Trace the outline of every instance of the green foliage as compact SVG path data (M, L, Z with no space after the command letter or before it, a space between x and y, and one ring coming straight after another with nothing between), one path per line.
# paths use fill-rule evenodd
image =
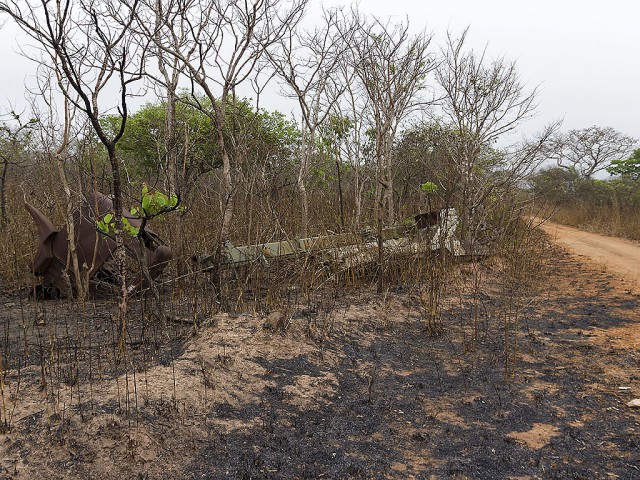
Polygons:
M146 184L143 184L141 206L142 210L141 218L151 218L163 214L176 208L178 204L178 197L174 194L168 196L158 190L150 192ZM140 213L136 207L131 210L132 215L136 215Z
M124 217L122 219L122 226L124 231L131 236L136 237L138 236L140 232L140 228L138 227L133 226L130 222L128 218Z
M258 162L280 163L290 159L295 145L299 138L299 132L296 125L279 112L257 111L248 99L236 99L226 107L224 135L229 154L239 168ZM186 175L185 181L221 167L222 161L214 120L215 114L210 101L203 97L193 97L185 92L179 98L176 108L176 151ZM165 143L167 102L147 103L137 112L129 116L124 134L118 145L120 155L127 163L130 172L135 176L156 176L158 172L163 170L167 152ZM102 118L103 124L108 128L114 130L119 126L120 116L115 115Z
M530 180L531 190L537 197L542 198L557 206L573 206L577 205L598 206L620 204L628 206L635 206L640 204L640 178L629 174L607 180L583 178L575 169L568 169L555 167L540 171Z
M146 184L143 184L141 191L140 207L133 207L129 209L129 217L123 216L121 223L122 231L133 237L138 237L146 224L147 221L175 210L178 209L179 199L175 194L167 195L157 190L150 190ZM114 213L110 212L104 215L102 219L96 222L96 226L98 230L107 235L113 235L116 230L116 225ZM130 222L133 220L142 220L142 224L139 228Z
M618 175L631 177L635 179L640 179L640 148L637 148L628 159L622 160L613 160L607 170L608 173L612 175Z
M478 163L475 169L474 173L481 175L490 172L494 172L504 168L506 160L504 152L490 146L485 145L481 147Z
M394 182L398 185L406 185L406 194L414 196L424 195L422 188L424 178L430 179L428 183L436 185L438 189L429 194L429 200L434 202L434 205L443 205L451 203L453 197L460 188L461 184L454 154L459 135L451 128L434 123L422 123L403 131L393 146L394 166Z
M149 103L128 118L125 132L118 145L118 150L122 158L127 162L129 170L136 176L156 175L162 169L167 153L165 142L167 102ZM179 101L176 107L176 152L188 162L187 170L207 171L219 167L221 162L215 139L215 128L209 117L188 103ZM120 118L118 114L102 118L102 122L107 129L114 130L119 126Z
M115 218L113 213L108 213L104 215L103 219L96 222L96 226L98 230L105 234L110 236L114 234L116 230L116 225ZM124 217L122 219L122 230L128 234L134 237L138 236L140 232L139 227L136 227L131 224L128 218Z
M596 179L587 179L581 178L576 184L576 197L581 200L588 203L601 205L610 202L614 191L612 184L609 181Z
M420 191L427 195L432 195L438 192L438 187L435 183L428 181L420 185Z
M343 140L349 133L355 125L353 121L348 117L344 116L332 115L328 121L327 129L331 132L332 136L336 138L337 142Z
M96 221L96 225L99 230L106 235L112 234L115 230L116 225L115 223L114 216L112 213L108 213L103 216L102 220Z
M574 169L567 169L559 167L553 167L539 171L530 180L531 191L538 197L543 198L553 203L558 204L566 202L576 198L577 185L580 179L579 173Z

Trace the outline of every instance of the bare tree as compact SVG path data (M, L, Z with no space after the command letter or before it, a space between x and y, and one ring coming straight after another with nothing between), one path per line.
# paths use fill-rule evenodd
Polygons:
M155 23L152 37L158 49L178 60L185 70L191 82L193 93L197 86L206 97L212 108L199 104L197 94L191 97L195 105L211 118L215 125L217 142L222 161L222 186L220 198L220 207L222 219L216 250L219 262L222 257L222 249L228 238L234 211L236 161L232 156L224 134L228 107L236 100L236 88L249 80L259 89L259 78L265 52L283 37L299 20L308 0L293 0L286 2L275 0L255 0L239 2L234 0L179 0L166 9L161 23ZM213 271L215 289L220 293L220 271ZM164 38L172 38L173 42L163 42Z
M73 215L79 204L81 192L73 192L67 175L68 161L71 156L70 147L74 133L74 122L77 110L73 103L69 101L68 96L72 94L67 90L63 95L62 102L61 115L58 115L58 88L62 87L69 88L68 84L59 77L59 72L53 72L48 68L40 69L38 80L38 89L31 94L31 107L34 117L38 119L40 126L38 130L39 138L39 149L49 164L54 166L58 174L59 181L66 198L66 204L64 210L65 222L69 240L69 254L67 260L70 264L74 279L73 285L67 274L69 270L68 265L63 272L63 276L67 284L69 296L84 300L88 292L89 272L93 266L87 266L84 276L78 259L75 228L76 224ZM53 74L58 75L57 79Z
M128 112L127 108L128 86L142 77L144 51L136 48L129 28L133 19L132 11L122 12L120 2L96 1L77 3L70 0L53 3L46 0L38 1L0 1L0 12L8 14L28 36L37 42L41 58L27 52L22 52L41 66L53 69L59 81L65 83L60 90L82 112L86 115L107 152L111 166L115 210L117 215L121 215L121 187L120 168L117 160L116 145L124 132ZM121 117L120 126L113 135L100 123L101 115L115 106ZM100 103L105 97L118 99L114 106L113 100L105 107ZM121 25L109 20L114 16L122 20ZM115 97L113 89L120 90Z
M12 110L5 115L5 117L0 124L0 225L4 225L7 221L6 190L6 184L8 175L11 168L19 165L24 162L34 128L37 122L36 118L31 118L25 121L22 115Z
M36 52L22 52L42 67L51 69L59 83L59 89L70 104L86 115L100 141L106 149L110 163L115 222L116 251L115 255L121 280L118 321L119 352L124 355L124 342L126 333L127 289L125 278L125 254L122 234L122 190L120 169L116 146L124 132L128 114L127 103L130 85L143 77L145 48L136 43L131 27L135 17L136 2L126 9L120 2L108 0L89 0L85 2L37 0L2 0L0 4L0 13L7 15L35 42ZM116 108L120 116L120 125L113 134L101 122L101 116L111 108Z
M558 166L567 169L574 170L583 177L589 179L596 173L605 170L610 164L612 160L620 160L628 157L638 140L632 137L623 134L610 127L603 127L593 126L582 129L573 129L564 134L560 134L555 137L553 155L556 159Z
M344 133L344 137L339 146L341 156L347 160L353 171L353 189L354 201L353 224L354 229L358 230L361 226L363 211L363 201L364 191L370 180L363 171L365 156L366 131L369 125L366 116L362 113L369 111L370 105L369 99L361 90L361 85L353 80L353 71L348 60L342 63L341 74L346 87L340 101L334 107L335 115L349 122L349 126Z
M178 167L178 149L177 124L178 88L187 68L187 61L193 58L199 45L193 38L193 26L188 21L188 17L182 13L189 8L188 3L181 0L139 0L139 8L135 9L136 20L133 26L137 34L139 44L144 45L150 42L149 53L157 59L157 69L147 69L145 73L163 92L159 95L165 98L166 104L165 126L163 139L166 170L166 188L171 193L185 194L186 180ZM137 0L132 0L129 4L131 9ZM170 52L180 52L180 57Z
M288 88L287 96L296 100L299 104L302 122L302 137L300 145L300 163L297 180L297 187L301 197L302 209L301 215L302 235L308 236L309 206L306 183L313 154L316 147L317 130L326 120L346 87L346 83L339 81L338 74L340 64L349 46L346 36L351 29L340 24L340 12L336 10L324 10L322 24L311 31L301 32L294 28L290 28L274 50L269 52L269 58L278 75L284 80Z
M454 160L461 186L462 211L461 225L463 236L467 242L472 241L470 220L496 185L480 173L500 171L499 182L505 182L509 179L513 180L531 165L532 160L539 158L538 151L548 143L549 137L557 128L557 123L547 128L537 141L516 146L508 153L495 151L494 146L497 141L516 129L522 122L533 115L536 107L537 89L527 90L525 85L521 82L514 63L501 58L487 61L486 50L478 54L472 50L465 50L465 41L468 30L465 30L458 40L449 35L442 53L442 60L435 75L442 92L440 109L445 121L457 134L449 137L448 147ZM530 145L538 145L537 150L531 152Z
M352 42L353 60L353 67L369 100L371 124L375 131L376 187L375 217L377 222L378 242L378 290L381 294L383 287L383 246L382 231L385 218L391 224L394 220L392 161L392 148L395 136L403 120L411 113L426 103L418 94L424 89L427 75L435 68L435 60L428 50L432 37L424 33L414 36L409 35L409 22L395 24L374 19L370 21L358 18L357 23L357 34Z
M420 95L426 86L426 77L436 66L433 56L428 50L432 37L424 33L414 36L409 35L409 22L394 24L375 19L371 21L359 21L358 34L353 43L355 71L369 100L371 123L375 130L375 156L378 170L376 202L377 217L384 219L383 209L387 209L386 220L391 223L395 220L393 200L392 167L392 158L391 151L396 134L403 120L418 108L424 108L427 103Z
M344 91L337 101L333 106L331 115L338 120L341 133L337 148L337 155L347 162L351 168L353 185L352 184L354 206L353 217L353 227L356 231L361 227L364 210L364 192L371 179L366 165L367 155L366 149L370 139L368 132L371 126L366 113L370 111L370 101L362 85L359 81L354 68L353 52L351 48L342 57L337 74L338 79L344 86ZM351 20L352 27L358 22L358 16ZM344 26L350 22L343 22Z

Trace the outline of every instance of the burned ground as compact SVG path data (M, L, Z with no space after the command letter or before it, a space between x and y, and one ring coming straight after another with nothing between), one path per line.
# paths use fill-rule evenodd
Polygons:
M186 334L170 355L159 355L143 369L129 368L126 373L108 372L89 383L42 388L39 364L21 366L19 389L15 369L6 373L5 399L12 414L10 431L0 436L1 478L21 478L471 478L638 478L640 474L640 413L625 406L627 401L640 396L639 297L601 267L590 265L560 250L549 248L540 284L529 293L519 312L518 358L514 375L505 376L503 300L498 293L495 261L481 263L487 287L476 341L470 323L472 308L464 289L452 289L443 318L444 334L438 337L426 336L419 296L409 288L397 288L383 301L371 292L345 293L328 312L293 311L287 332L264 330L264 317L256 315L219 316L192 336ZM460 265L460 276L470 266Z

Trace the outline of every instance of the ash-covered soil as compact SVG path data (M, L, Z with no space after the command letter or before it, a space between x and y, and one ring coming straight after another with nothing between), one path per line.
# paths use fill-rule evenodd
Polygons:
M43 385L43 378L54 378L37 363L5 372L4 408L12 420L0 438L0 478L281 479L353 478L556 479L640 478L640 410L625 406L629 400L640 397L640 329L639 296L629 293L624 283L601 267L589 265L563 251L550 248L539 281L510 308L495 277L498 261L488 260L479 265L485 284L477 318L463 279L472 265L459 265L447 293L443 335L433 338L426 333L420 294L408 288L397 288L383 299L370 292L343 294L330 311L294 309L286 332L263 329L264 317L250 315L218 316L164 359L141 369L134 362L121 374L95 375L92 380ZM505 318L518 325L517 345L507 331L509 351L517 350L517 361L505 376Z

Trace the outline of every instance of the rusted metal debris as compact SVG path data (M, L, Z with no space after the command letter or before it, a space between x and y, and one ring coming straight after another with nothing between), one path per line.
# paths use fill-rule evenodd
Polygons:
M358 233L345 233L279 241L237 247L227 242L223 251L222 266L238 266L257 263L267 266L270 259L292 257L306 255L313 255L336 270L351 268L376 261L378 244L376 236L371 229L365 229ZM383 229L383 246L389 256L397 256L422 253L441 249L445 249L455 256L467 255L465 251L455 236L455 231L458 224L458 217L454 208L421 214L414 217L414 222L407 224L399 224ZM197 260L201 269L206 270L213 268L216 260L215 255L201 257Z
M94 192L73 215L75 234L74 240L80 268L92 278L104 269L107 261L111 259L116 247L116 241L96 229L96 221L113 211L113 203L109 197L99 192ZM64 292L68 290L68 278L72 278L72 271L69 247L69 235L66 227L55 228L51 221L35 207L25 202L25 206L37 225L39 234L39 245L32 264L33 274L42 277L42 282L45 287L53 286ZM146 228L142 233L143 247L137 238L125 234L124 241L127 254L136 260L142 260L146 254L147 264L151 278L155 278L160 274L172 257L171 249L162 242L156 234ZM139 219L127 217L133 227L139 227L141 223ZM138 276L131 285L143 284L143 276Z

